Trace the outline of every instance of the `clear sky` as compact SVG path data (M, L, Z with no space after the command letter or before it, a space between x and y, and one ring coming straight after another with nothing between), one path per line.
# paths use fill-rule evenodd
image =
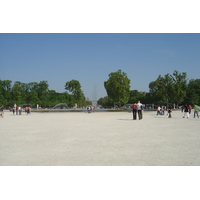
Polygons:
M187 72L188 79L194 78L195 79L200 78L200 34L185 34L181 33L175 34L170 34L154 33L150 34L130 33L119 34L113 33L88 33L79 33L75 34L71 33L39 33L41 34L14 33L6 34L0 33L0 80L20 81L24 83L35 82L39 82L43 80L47 80L49 84L49 89L59 92L65 92L64 86L66 82L74 79L80 81L84 95L92 100L98 99L107 95L104 87L104 83L108 78L109 73L115 72L119 69L126 73L131 81L131 90L148 91L148 84L159 76L168 73L172 74L175 69L181 72Z

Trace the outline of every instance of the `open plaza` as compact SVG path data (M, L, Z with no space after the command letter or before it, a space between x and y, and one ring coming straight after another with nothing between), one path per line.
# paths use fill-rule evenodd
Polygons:
M156 115L155 111L143 111L143 120L133 120L133 114L129 112L97 112L89 114L85 112L33 112L30 114L14 115L9 111L5 111L4 118L0 118L0 165L3 166L200 166L200 118L193 118L193 111L188 119L183 117L183 113L180 110L172 112L172 118L168 118L166 114L162 116Z

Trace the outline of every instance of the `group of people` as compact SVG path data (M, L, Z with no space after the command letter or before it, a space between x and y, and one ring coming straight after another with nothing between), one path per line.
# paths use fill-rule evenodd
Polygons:
M164 115L166 108L166 106L161 106L159 105L157 109L157 114L155 115ZM168 118L172 118L171 112L172 114L172 109L170 105L167 110L167 112Z
M143 117L143 116L142 112L143 108L142 104L139 100L137 104L136 102L132 105L133 115L133 120L136 120L137 119L137 115L138 113L138 117L140 121Z
M139 100L136 104L136 102L132 105L131 109L132 107L133 115L133 120L136 120L137 119L137 115L138 113L138 117L140 121L143 117L143 114L142 109L143 111L143 106L141 102ZM157 111L157 115L164 115L166 108L166 106L158 106ZM167 112L168 118L172 118L171 112L172 114L172 109L170 105L167 110Z
M13 115L17 114L15 115L21 115L22 111L22 107L20 106L14 105L13 110L12 108Z
M12 109L13 115L21 115L22 113L22 107L15 104L13 108ZM28 105L25 109L25 113L28 114L30 114L31 110L31 107L29 106Z
M183 107L182 105L182 112L184 112L183 118L186 118L187 117L188 119L191 113L192 107L190 104L189 107L186 103ZM198 105L194 104L194 108L193 106L194 112L194 118L197 117L199 118L199 114L197 113L199 113L199 109Z
M189 105L186 104L182 106L181 109L184 114L183 113L183 118L189 118L189 117L191 113L192 109L194 109L194 118L197 117L199 118L199 114L198 114L200 109L199 109L198 105L195 104L193 108L191 107L193 106ZM164 115L165 106L164 108L164 106L160 107L162 106L158 106L157 110L157 114L155 115ZM172 117L171 112L172 114L172 109L169 105L168 111L167 109L168 113L168 118L171 118Z
M87 106L87 111L88 113L92 113L93 112L94 114L95 110L95 107L91 106Z
M157 115L164 115L166 108L166 106L161 106L159 105L157 109Z

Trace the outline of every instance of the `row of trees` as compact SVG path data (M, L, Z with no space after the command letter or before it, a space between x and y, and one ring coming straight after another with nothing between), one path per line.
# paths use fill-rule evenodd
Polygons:
M156 105L163 104L167 105L170 103L176 103L177 107L181 104L186 104L184 103L193 104L200 104L200 79L195 79L197 80L191 79L188 83L187 76L187 72L179 73L176 69L171 76L171 74L167 74L163 76L159 75L157 79L149 83L149 93L142 93L136 90L130 90L130 80L125 73L120 70L116 71L118 72L113 72L109 74L109 79L104 82L104 86L107 92L108 96L98 100L98 104L105 106L111 106L116 105L120 106L126 104L131 104L139 100L145 104L158 104Z
M101 98L98 100L98 104L104 106L108 107L112 107L115 105L122 106L125 104L131 104L139 100L145 104L165 104L174 103L178 106L185 103L192 104L200 104L200 79L192 79L188 81L186 72L180 73L176 70L171 74L167 74L163 76L159 75L157 79L149 83L149 92L142 93L137 90L130 90L130 82L131 82L126 73L121 70L116 71L109 74L108 80L104 82L104 86L107 92L107 97ZM22 83L18 81L11 85L12 81L8 80L0 80L0 105L3 105L7 107L15 104L15 103L19 105L28 104L34 105L38 104L42 107L51 107L59 103L66 103L69 107L73 107L76 103L79 106L86 106L92 103L86 100L82 90L81 89L81 84L76 80L72 80L68 82L64 85L66 92L62 93L58 93L54 90L49 90L49 86L47 81L34 82L28 83Z
M14 105L15 103L18 105L25 105L29 104L35 107L38 103L41 107L50 107L54 106L59 103L66 103L69 107L73 107L76 104L80 106L86 106L92 103L88 101L86 101L86 100L80 85L79 81L75 80L72 80L68 82L66 82L65 86L64 86L67 91L63 93L59 93L54 90L49 90L49 86L47 81L40 81L39 83L35 82L28 83L24 83L17 81L12 85L12 81L8 80L0 80L0 105L4 105L6 107L10 107Z

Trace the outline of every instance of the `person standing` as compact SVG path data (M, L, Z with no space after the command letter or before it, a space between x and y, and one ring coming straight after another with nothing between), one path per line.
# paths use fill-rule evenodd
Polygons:
M0 108L0 113L3 119L4 115L4 109L3 104Z
M189 110L187 104L185 104L184 109L184 114L183 118L185 118L186 115L188 119L189 117Z
M25 113L28 114L28 107L26 105L25 109Z
M161 114L164 115L165 113L165 108L164 104L161 108Z
M18 115L18 110L19 112L18 108L19 108L16 104L16 115Z
M143 117L142 114L142 103L141 105L140 101L138 101L137 106L138 116L140 121Z
M133 120L136 120L137 118L137 104L135 102L132 106L133 116Z
M12 109L13 112L13 115L15 115L15 107L13 107L13 111Z
M21 106L18 107L19 115L21 115L22 110Z
M184 109L184 105L181 106L181 110L183 113Z
M191 114L192 106L190 104L188 107L189 114Z
M161 115L161 111L160 113L161 110L161 107L159 106L158 105L157 111L157 115Z
M88 113L91 113L91 107L89 105L87 108Z
M199 109L197 105L195 103L194 108L194 117L195 119L196 114L199 119L198 111L199 113Z
M31 107L29 105L27 108L27 115L30 114L31 114Z

